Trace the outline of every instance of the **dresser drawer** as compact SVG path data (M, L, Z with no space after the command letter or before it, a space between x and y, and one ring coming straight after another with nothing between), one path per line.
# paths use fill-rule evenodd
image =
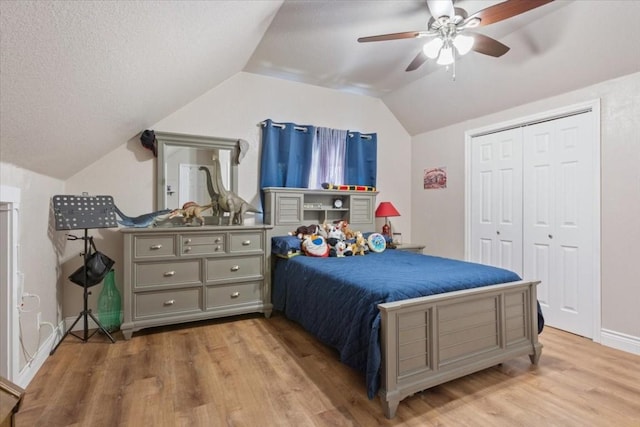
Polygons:
M133 242L134 250L133 250L135 258L149 258L175 256L176 255L175 244L175 240L174 236L134 236Z
M225 233L220 233L218 234L196 235L183 235L180 237L181 245L181 254L186 255L205 255L210 254L212 255L225 253Z
M263 234L259 232L253 233L230 233L230 253L254 252L258 251L262 253L263 249L262 236Z
M224 285L208 286L206 289L206 309L227 306L231 306L251 302L261 301L261 294L262 282L251 282L249 283L245 283Z
M202 283L200 263L199 259L186 260L170 262L140 263L134 264L134 288L138 289L153 286L172 286L186 284L198 284Z
M201 311L202 304L201 303L201 288L187 288L189 289L171 290L154 292L134 293L134 318L141 318L161 315L191 313Z
M212 259L207 259L206 264L206 279L207 283L212 283L233 280L261 279L263 274L263 260L262 256L247 256L245 257L239 257Z

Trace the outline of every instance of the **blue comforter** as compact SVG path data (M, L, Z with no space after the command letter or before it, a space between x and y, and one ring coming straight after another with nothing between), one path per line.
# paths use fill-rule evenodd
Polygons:
M387 250L381 253L370 253L366 255L340 258L320 258L297 256L287 260L279 259L275 268L273 288L273 303L275 309L283 312L288 318L297 322L323 342L337 349L342 362L365 373L369 399L374 397L380 385L381 352L379 338L380 316L377 304L520 280L518 275L508 270L472 263L396 250Z

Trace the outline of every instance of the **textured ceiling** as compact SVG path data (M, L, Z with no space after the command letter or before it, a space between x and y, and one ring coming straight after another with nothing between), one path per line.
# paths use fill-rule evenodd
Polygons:
M137 134L240 71L268 75L381 98L410 134L416 134L640 70L639 25L640 1L614 0L559 0L506 21L476 29L509 45L512 51L497 59L472 52L457 62L455 82L448 70L428 63L412 73L403 71L420 49L421 40L401 40L363 44L355 42L361 36L424 29L429 16L424 0L296 1L4 1L0 1L0 160L64 180ZM455 4L471 14L498 1L459 0Z
M0 160L61 179L67 178L155 123L235 74L243 68L280 6L281 1L32 1L2 1L0 7Z

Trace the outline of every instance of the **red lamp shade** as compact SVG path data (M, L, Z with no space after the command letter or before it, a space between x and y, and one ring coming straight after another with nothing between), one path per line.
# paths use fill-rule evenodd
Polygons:
M378 217L383 217L400 216L400 214L391 202L381 202L377 208L375 212L375 216Z
M400 214L397 210L392 204L391 202L381 202L377 208L375 212L375 217L385 217L385 223L382 229L382 234L385 236L391 237L392 235L390 224L388 222L388 217L393 216L400 216Z

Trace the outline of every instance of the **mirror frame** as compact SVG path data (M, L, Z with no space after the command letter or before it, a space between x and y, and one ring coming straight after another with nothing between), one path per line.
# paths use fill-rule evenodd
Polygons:
M166 209L167 204L166 175L166 166L167 148L172 147L197 148L226 150L230 150L230 163L229 167L230 175L230 184L228 190L232 191L237 194L238 178L239 140L235 139L195 135L164 132L155 132L157 143L157 167L156 190L157 199L156 202L157 210Z

